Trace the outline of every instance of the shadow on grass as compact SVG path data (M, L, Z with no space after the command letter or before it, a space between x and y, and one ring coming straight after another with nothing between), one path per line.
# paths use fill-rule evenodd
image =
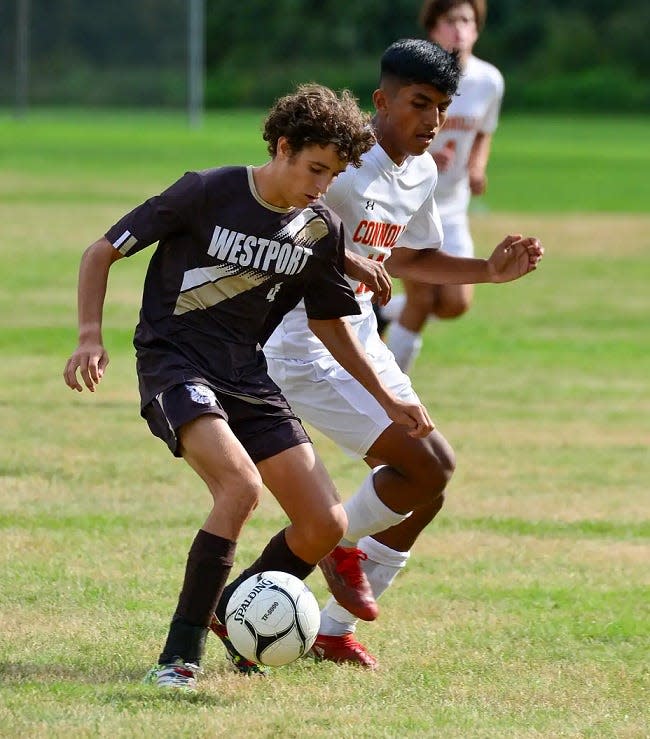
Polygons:
M146 670L112 670L93 667L85 673L73 665L28 663L20 662L0 661L0 683L5 686L21 687L21 692L37 691L42 700L46 697L77 696L83 694L87 700L89 692L93 693L97 703L119 704L126 708L130 706L142 707L147 704L166 702L185 702L213 707L225 707L238 703L237 695L222 695L211 692L202 692L190 693L174 690L163 690L151 685L142 684ZM225 667L210 674L211 678L245 680Z

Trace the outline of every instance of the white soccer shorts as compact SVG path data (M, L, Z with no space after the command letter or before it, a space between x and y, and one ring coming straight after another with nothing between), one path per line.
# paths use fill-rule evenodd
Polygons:
M467 258L474 256L474 245L469 226L469 220L465 219L454 223L444 223L444 240L442 248L443 251L454 256Z
M344 452L354 457L364 457L372 445L392 421L374 397L331 357L322 357L312 362L293 359L267 358L269 373L272 379L278 384L296 415L339 445ZM402 372L389 349L378 338L373 349L372 362L384 385L402 400L415 403L420 402L407 375Z

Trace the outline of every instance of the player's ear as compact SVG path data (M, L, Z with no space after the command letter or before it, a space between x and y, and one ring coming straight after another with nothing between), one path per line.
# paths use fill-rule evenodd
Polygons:
M386 110L388 102L386 92L381 88L374 90L372 98L375 109L379 112L383 112Z
M276 148L276 155L277 157L285 160L290 159L293 153L288 139L284 136L280 136L277 143Z

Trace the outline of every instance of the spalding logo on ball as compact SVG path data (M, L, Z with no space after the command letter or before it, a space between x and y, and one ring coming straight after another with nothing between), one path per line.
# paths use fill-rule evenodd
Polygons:
M303 581L285 572L267 571L252 576L240 584L229 599L226 612L226 624L228 635L236 649L245 657L260 664L271 666L279 666L291 663L309 651L315 640L320 626L320 610L315 597Z

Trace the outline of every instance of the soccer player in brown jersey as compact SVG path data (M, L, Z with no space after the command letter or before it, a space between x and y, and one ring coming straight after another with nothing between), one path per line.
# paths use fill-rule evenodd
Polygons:
M317 200L348 164L356 166L374 141L365 117L348 91L338 95L319 85L306 85L277 102L266 119L264 133L271 159L261 167L226 167L187 173L158 196L150 198L124 216L82 254L78 288L79 343L64 367L64 380L71 389L95 391L110 361L102 339L102 315L110 267L118 260L157 242L145 279L140 319L134 335L142 413L153 434L161 438L175 456L182 457L207 485L214 503L189 550L183 584L162 653L147 680L161 687L194 690L209 624L232 567L236 543L265 486L275 495L291 523L271 539L258 560L231 585L258 571L283 570L304 579L343 536L348 521L336 490L302 426L268 373L260 345L281 316L275 298L288 310L302 297L312 330L338 360L379 401L393 421L406 425L414 436L425 437L434 426L420 403L400 400L383 386L344 316L360 312L344 274L344 239L340 219ZM234 667L252 670L230 646L224 629L215 628L229 650Z

